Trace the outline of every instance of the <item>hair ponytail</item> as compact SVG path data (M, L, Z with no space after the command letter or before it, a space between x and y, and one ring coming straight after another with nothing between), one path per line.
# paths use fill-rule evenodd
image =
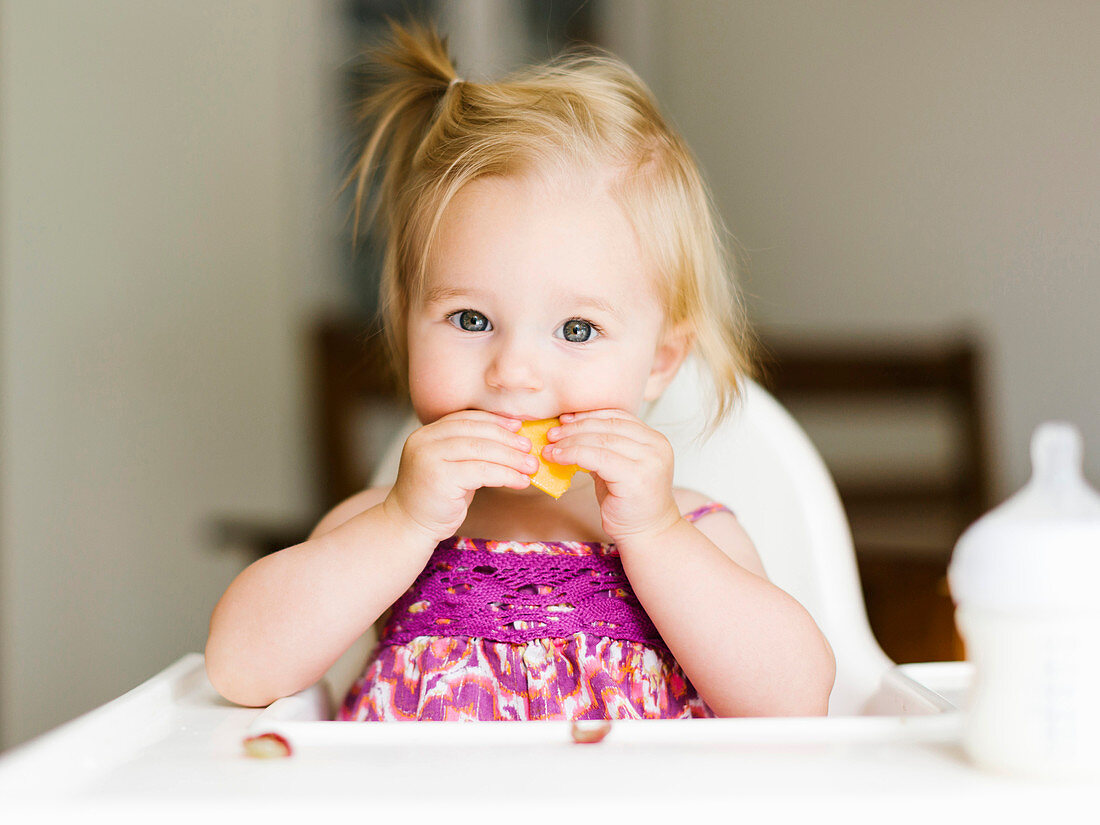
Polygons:
M392 40L373 54L365 67L371 75L368 79L371 89L359 105L356 120L358 127L368 126L367 139L345 185L355 182L353 236L357 238L359 229L364 222L363 212L371 196L370 210L366 223L371 223L380 209L392 215L389 209L405 186L422 140L430 130L440 102L458 79L456 70L447 50L447 40L430 27L414 23L405 27L391 21ZM370 184L379 168L384 169L376 195L370 196Z

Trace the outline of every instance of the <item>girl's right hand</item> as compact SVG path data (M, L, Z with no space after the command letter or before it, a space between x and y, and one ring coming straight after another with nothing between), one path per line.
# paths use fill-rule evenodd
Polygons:
M517 434L521 421L482 411L466 410L452 413L414 431L404 444L397 479L382 506L393 516L405 521L410 528L436 543L454 535L465 520L468 507L477 489L484 487L526 488L532 482L529 474L537 471L538 461L530 452L531 440Z

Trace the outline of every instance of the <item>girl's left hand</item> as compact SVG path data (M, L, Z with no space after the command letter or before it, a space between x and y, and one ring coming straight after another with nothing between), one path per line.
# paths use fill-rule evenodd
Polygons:
M546 433L550 444L541 451L545 459L561 464L575 464L592 474L605 532L617 543L658 535L678 521L680 514L672 492L674 458L671 445L663 435L624 410L597 410L560 415L561 425Z

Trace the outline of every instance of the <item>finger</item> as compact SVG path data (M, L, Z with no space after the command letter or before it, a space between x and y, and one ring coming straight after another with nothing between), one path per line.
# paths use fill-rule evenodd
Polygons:
M521 419L495 413L489 411L473 409L467 409L454 412L440 418L436 423L455 421L482 421L495 424L516 433L522 423Z
M520 472L536 472L538 468L538 460L526 450L514 444L510 445L483 438L458 437L446 441L446 452L442 457L443 462L460 463L472 460L508 466Z
M530 439L493 421L477 419L455 419L446 421L442 419L431 426L430 437L433 442L456 439L479 439L507 445L526 452L531 448Z
M651 448L632 439L618 434L605 432L575 435L549 445L543 449L542 454L545 459L561 464L575 464L589 471L596 471L598 466L609 466L612 462L617 463L621 459L633 464L641 461L652 454Z
M615 486L618 482L639 477L637 461L611 449L590 445L581 445L562 450L561 454L550 460L567 465L575 465L601 479L610 486Z
M572 436L593 435L616 435L628 438L640 444L653 446L658 444L664 436L639 421L615 418L589 418L563 424L548 431L547 437L551 444Z
M625 410L613 408L603 409L563 413L559 417L562 423L590 419L601 419L614 418L641 422L637 417Z
M479 461L468 461L455 463L456 481L464 490L473 491L483 487L506 487L516 489L523 489L529 486L531 482L531 476L525 473L504 465Z

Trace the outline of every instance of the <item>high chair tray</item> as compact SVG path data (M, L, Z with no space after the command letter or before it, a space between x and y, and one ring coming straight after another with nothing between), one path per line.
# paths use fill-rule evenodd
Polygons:
M758 718L659 720L625 720L614 722L601 743L678 746L753 743L955 742L959 739L962 715L956 703L963 699L958 682L966 677L968 666L951 667L952 663L937 663L899 668L885 676L878 692L866 705L866 715L819 718ZM354 723L332 721L324 688L319 685L277 701L260 713L247 730L246 743L269 737L274 750L297 754L340 749L487 745L502 746L573 743L572 723L559 721L512 722ZM939 691L911 677L914 672L927 679Z
M219 698L206 679L201 655L192 654L118 699L0 757L0 822L42 821L47 813L80 821L224 821L232 816L269 821L315 821L320 817L369 817L391 813L417 823L433 816L456 822L520 816L538 821L570 816L581 821L630 814L697 816L725 808L731 816L754 816L769 822L803 822L838 805L849 822L911 821L1004 814L1060 821L1100 807L1100 789L1090 784L1049 785L980 773L965 759L959 741L969 667L962 663L904 666L887 673L865 716L816 719L742 719L617 722L600 744L573 744L568 723L489 723L361 724L324 721L323 690L309 690L264 709L239 708ZM267 732L283 735L292 746L290 758L256 759L245 756L244 739Z

